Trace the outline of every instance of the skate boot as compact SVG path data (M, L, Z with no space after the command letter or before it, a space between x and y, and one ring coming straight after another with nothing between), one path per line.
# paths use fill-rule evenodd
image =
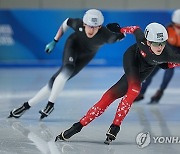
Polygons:
M163 90L158 90L155 94L155 95L151 97L151 100L149 104L155 104L159 103L159 101L161 98L163 94Z
M40 110L39 113L41 114L40 119L40 120L43 119L43 118L48 116L54 109L54 103L50 102L49 101L44 110Z
M8 118L14 117L15 118L19 118L23 115L25 111L29 109L30 107L28 103L29 102L25 102L22 106L16 109L13 109L10 113L9 117Z
M108 130L106 134L107 137L105 141L104 142L104 143L109 145L112 141L113 140L115 140L118 132L120 131L120 127L113 124L112 124Z
M135 102L136 102L140 101L144 99L144 95L140 93L136 98L134 101Z
M81 123L79 121L78 123L74 123L71 128L70 128L66 130L56 137L55 142L58 141L63 140L67 140L68 139L75 134L79 132L80 132L83 127Z

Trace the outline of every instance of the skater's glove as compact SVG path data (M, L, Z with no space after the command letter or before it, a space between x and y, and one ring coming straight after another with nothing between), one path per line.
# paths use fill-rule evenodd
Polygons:
M51 52L54 48L57 42L55 39L54 40L47 44L45 48L45 52L47 53L51 53Z
M120 30L121 28L119 24L117 23L110 23L105 26L111 31L117 33L121 33Z
M120 34L119 35L118 41L119 40L123 40L123 39L125 36L125 34L121 32L121 28L119 24L117 23L110 23L106 25L107 29L108 29L112 32Z

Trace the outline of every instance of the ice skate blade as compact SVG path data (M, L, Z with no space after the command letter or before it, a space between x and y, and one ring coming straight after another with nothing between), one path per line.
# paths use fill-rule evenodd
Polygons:
M40 120L44 119L46 117L42 115L41 115L39 119Z
M10 115L6 118L12 118L14 116Z
M16 116L12 114L12 111L11 111L9 116L7 117L10 118L16 118L16 119L20 118L20 116Z
M108 145L113 141L108 138L105 138L107 139L103 142Z
M45 118L46 117L48 116L46 115L40 110L39 113L41 114L40 119L41 120Z
M60 141L66 141L63 137L61 132L61 134L57 136L56 135L55 142Z

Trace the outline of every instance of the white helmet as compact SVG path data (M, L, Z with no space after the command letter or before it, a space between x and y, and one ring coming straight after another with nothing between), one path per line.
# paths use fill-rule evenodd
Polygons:
M86 12L83 17L83 22L88 25L91 26L95 27L98 26L102 25L104 21L104 17L102 13L100 13L102 12L96 9L91 9L87 11Z
M145 31L144 30L145 37L148 41L155 42L163 42L167 40L168 38L168 34L166 28L162 25L158 23L150 23L150 24L146 26Z
M178 9L174 11L172 15L172 22L178 24L180 24L180 9Z

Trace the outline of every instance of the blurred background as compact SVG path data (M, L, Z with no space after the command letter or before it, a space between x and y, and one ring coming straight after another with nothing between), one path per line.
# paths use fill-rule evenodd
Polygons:
M118 22L121 26L132 25L139 25L143 29L151 22L158 22L166 26L171 20L171 15L172 11L180 6L180 0L150 0L152 1L144 0L98 0L94 1L84 0L0 0L0 67L15 67L25 67L38 66L42 67L51 66L59 66L61 63L61 58L64 44L67 37L73 31L69 30L62 38L51 55L44 52L45 45L53 39L61 23L68 17L81 18L86 10L90 8L96 8L101 10L105 17L105 25L110 22ZM134 36L129 35L122 41L114 44L110 44L103 46L95 57L88 66L122 66L122 55L129 45L134 44Z
M152 10L156 9L158 10L163 9L168 10L166 9L171 9L178 8L180 3L179 0L170 0L172 1L166 0L150 0L152 1L144 0L96 0L97 1L93 0L92 1L86 0L0 0L0 8L6 9L6 8L10 9L17 8L25 8L30 9L28 8L35 9L82 9L95 8L113 10L115 9L120 10L127 10L132 9L143 10L148 9Z

